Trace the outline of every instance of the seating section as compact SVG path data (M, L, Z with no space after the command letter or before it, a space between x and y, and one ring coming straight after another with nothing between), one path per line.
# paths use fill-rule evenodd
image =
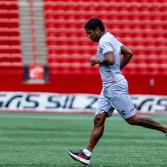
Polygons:
M148 74L167 74L167 29L167 0L120 0L119 3L115 0L110 1L104 0L90 0L86 1L82 0L55 0L44 0L44 11L46 27L48 54L49 65L53 71L70 73L73 72L86 72L91 73L98 72L98 69L90 66L89 61L90 56L96 55L96 50L97 44L92 42L87 38L83 28L88 19L92 17L100 17L104 22L108 31L110 31L128 47L134 52L134 56L129 65L123 70L127 74L139 73ZM21 47L19 30L18 1L14 0L7 1L5 0L1 0L0 5L0 69L4 69L14 67L18 68L22 67L21 52Z
M1 70L8 69L17 69L21 67L22 66L21 59L20 38L19 35L19 30L18 11L18 7L17 0L12 0L8 1L4 0L1 0L0 3L0 68Z
M97 68L90 67L89 62L89 57L96 54L96 43L91 42L86 36L83 27L87 20L93 17L100 17L104 22L108 31L110 31L128 47L134 52L134 56L129 65L123 70L127 74L137 74L135 73L152 74L167 73L167 32L167 1L165 0L119 0L121 1L114 0L110 1L106 0L77 0L44 0L45 4L44 11L45 12L46 26L47 41L49 57L49 64L53 70L61 72L98 72Z

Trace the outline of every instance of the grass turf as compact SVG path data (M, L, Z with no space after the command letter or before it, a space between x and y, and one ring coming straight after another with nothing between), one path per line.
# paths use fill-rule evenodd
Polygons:
M68 149L76 150L84 148L86 146L92 125L93 115L69 115L53 114L31 113L0 113L0 167L43 167L74 167L85 166L77 162L76 162L70 158L67 152ZM105 131L103 137L95 148L91 161L91 167L167 167L167 138L160 132L139 127L127 125L120 116L114 116L106 121ZM159 122L167 124L167 116L151 116Z

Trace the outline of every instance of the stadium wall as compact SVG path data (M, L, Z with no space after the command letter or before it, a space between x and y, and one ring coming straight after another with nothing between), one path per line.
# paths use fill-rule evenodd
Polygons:
M58 73L54 72L54 73L50 72L50 78L48 83L43 84L39 84L25 83L23 79L24 77L23 70L14 70L12 69L8 70L4 69L6 70L0 70L0 87L1 91L18 91L39 92L43 92L64 93L86 93L99 94L101 89L101 81L100 77L98 73L93 74L91 73L68 74ZM165 79L167 76L163 75L155 75L157 76L151 75L138 75L133 74L129 75L126 75L127 80L128 78L129 84L129 88L130 94L144 94L163 95L167 95L167 80Z

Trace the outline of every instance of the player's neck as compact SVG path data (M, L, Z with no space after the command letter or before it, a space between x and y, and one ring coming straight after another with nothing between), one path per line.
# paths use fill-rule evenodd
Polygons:
M100 35L99 40L100 40L102 36L106 33L108 32L101 32Z

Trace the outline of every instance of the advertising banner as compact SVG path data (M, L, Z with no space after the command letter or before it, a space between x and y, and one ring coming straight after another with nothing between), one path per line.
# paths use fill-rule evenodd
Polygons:
M94 113L96 109L98 99L98 95L88 94L67 94L47 93L43 93L37 92L33 93L25 92L0 92L0 111L20 111L27 112L25 111L34 112L86 112L90 112ZM167 96L163 96L143 95L131 95L131 97L137 111L143 113L163 113L167 112Z

